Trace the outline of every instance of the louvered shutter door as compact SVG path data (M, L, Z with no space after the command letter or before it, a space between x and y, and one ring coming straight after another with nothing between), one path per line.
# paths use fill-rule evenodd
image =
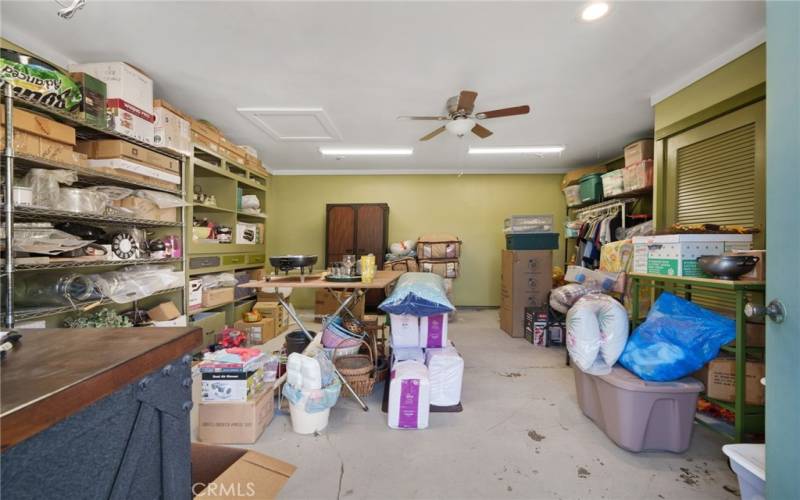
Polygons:
M756 224L755 215L756 135L756 125L751 123L715 136L683 147L677 150L676 173L676 222L685 224L706 223L752 226Z

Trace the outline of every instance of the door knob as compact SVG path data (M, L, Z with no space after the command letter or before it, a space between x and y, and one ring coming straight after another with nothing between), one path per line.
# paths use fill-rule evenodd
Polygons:
M774 299L766 306L759 305L752 303L748 303L745 305L744 312L748 318L754 318L766 315L771 320L776 323L781 323L785 320L786 313L784 305L778 300Z

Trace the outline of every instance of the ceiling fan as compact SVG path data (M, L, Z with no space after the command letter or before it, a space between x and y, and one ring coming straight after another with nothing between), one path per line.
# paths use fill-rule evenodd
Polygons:
M454 96L448 99L446 104L447 116L401 116L397 119L414 120L425 120L446 121L449 122L422 137L419 141L428 141L446 130L461 138L470 131L483 140L494 133L475 121L480 120L526 114L530 112L530 107L526 105L512 107L483 112L473 113L477 92L462 90L458 96Z

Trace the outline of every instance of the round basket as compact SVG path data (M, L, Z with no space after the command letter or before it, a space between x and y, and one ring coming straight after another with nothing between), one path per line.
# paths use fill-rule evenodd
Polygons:
M345 380L359 397L364 397L369 395L372 391L375 381L375 363L372 351L368 343L361 340L367 347L368 355L361 354L343 355L336 356L336 351L338 347L334 349L334 365ZM342 394L348 394L347 388L343 387Z

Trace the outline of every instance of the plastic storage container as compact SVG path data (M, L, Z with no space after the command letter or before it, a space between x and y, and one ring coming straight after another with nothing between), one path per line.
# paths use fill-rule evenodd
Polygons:
M623 169L618 169L602 175L603 195L607 197L613 196L621 194L625 191L623 179Z
M740 489L740 493L742 500L762 500L766 499L765 488L765 444L728 444L723 446L722 451L729 457L732 469L737 475Z
M553 250L558 249L559 245L558 241L559 237L559 233L530 233L526 234L506 234L506 250Z
M553 215L514 215L509 218L505 219L504 228L504 233L537 233L552 232L554 221Z
M616 364L610 374L599 376L589 375L574 367L577 396L582 411L619 446L632 452L657 451L683 452L689 447L698 394L704 389L703 384L690 377L670 382L646 382Z
M572 207L576 206L581 205L580 190L580 185L574 185L566 187L562 190L565 196L566 204L568 207Z
M579 186L580 194L580 199L582 203L592 203L602 201L603 197L602 177L601 174L590 174L581 178Z
M633 191L653 188L653 160L646 160L639 163L623 168L623 182L625 191Z

